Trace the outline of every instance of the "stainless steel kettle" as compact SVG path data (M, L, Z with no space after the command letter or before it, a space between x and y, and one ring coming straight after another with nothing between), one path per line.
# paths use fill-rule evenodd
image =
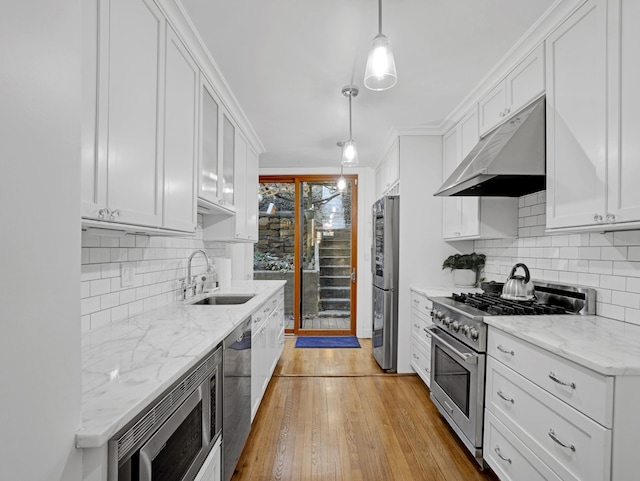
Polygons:
M514 265L503 287L501 297L505 299L517 301L528 301L536 299L534 284L531 282L529 270L525 264L521 263L518 263ZM521 266L525 272L525 276L515 275L516 270Z

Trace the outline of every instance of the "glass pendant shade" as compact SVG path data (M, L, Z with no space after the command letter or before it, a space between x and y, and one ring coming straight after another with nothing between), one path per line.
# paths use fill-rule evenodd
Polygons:
M380 33L374 39L372 47L367 60L364 80L364 84L368 89L378 91L389 89L395 85L397 81L397 75L395 62L390 42L384 34Z
M347 140L342 147L342 165L346 167L353 167L357 166L359 162L356 145L355 141L351 140Z

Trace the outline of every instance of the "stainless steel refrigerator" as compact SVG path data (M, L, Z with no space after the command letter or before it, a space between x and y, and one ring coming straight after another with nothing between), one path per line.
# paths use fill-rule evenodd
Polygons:
M398 287L399 247L399 196L386 196L375 202L373 206L372 272L373 276L373 316L372 337L373 355L382 369L389 371L397 371L398 317Z

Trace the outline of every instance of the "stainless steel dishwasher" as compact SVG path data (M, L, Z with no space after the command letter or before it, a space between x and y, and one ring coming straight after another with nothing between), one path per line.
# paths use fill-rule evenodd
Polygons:
M245 320L230 334L226 337L223 343L224 354L223 363L223 431L222 445L223 465L223 481L229 481L233 474L249 433L251 425L251 317Z

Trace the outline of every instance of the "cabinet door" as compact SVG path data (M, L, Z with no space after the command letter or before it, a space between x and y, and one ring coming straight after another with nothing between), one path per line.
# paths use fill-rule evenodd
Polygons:
M199 72L195 63L173 30L168 27L167 34L164 119L165 123L164 162L164 187L163 228L194 232L196 224L196 204L195 181L197 109L199 84Z
M516 112L529 103L529 102L543 93L545 88L544 67L544 45L541 44L529 55L508 75L506 80L507 104L506 116Z
M246 170L247 164L248 144L243 135L238 131L235 138L235 177L234 181L235 187L235 191L234 195L236 199L235 206L236 211L235 218L235 233L231 234L237 239L248 239L247 224L247 212L246 205L247 185Z
M199 184L198 196L206 201L217 204L219 201L219 123L220 105L215 95L212 87L205 81L203 81L201 92L200 135L200 151Z
M162 146L161 140L163 136L159 101L162 97L163 85L164 60L160 53L164 50L165 20L154 2L150 0L109 0L108 28L102 30L109 39L109 66L108 77L102 85L108 85L108 204L114 215L112 219L119 222L150 226L161 226L162 191L163 167L158 154Z
M249 144L246 159L246 230L249 241L258 242L258 201L259 179L259 158L257 154Z
M223 206L233 208L235 199L234 190L235 162L235 152L236 130L235 126L226 113L223 115L222 154L222 172L221 195Z
M107 73L108 58L98 55L98 50L108 51L108 36L98 37L98 18L104 18L107 14L107 4L100 4L104 11L98 14L98 2L84 2L82 10L82 110L81 141L81 169L82 217L100 219L99 210L107 208L107 174L106 143L100 149L98 142L107 140L106 129L107 93L105 88L98 90L98 72ZM97 132L98 125L105 131ZM103 118L98 122L98 114ZM100 48L97 42L101 42Z
M558 228L594 224L605 210L606 154L606 34L606 5L604 0L590 0L546 39L547 133L547 228Z
M443 197L443 239L458 238L461 234L461 198L457 197ZM443 181L447 179L459 164L458 133L457 128L453 128L443 136Z
M477 108L473 108L459 123L457 128L459 133L459 149L460 151L459 162L463 161L475 146L479 140L478 129L478 121ZM480 199L477 197L461 197L461 219L460 232L462 237L477 236L480 234Z
M502 81L486 94L482 98L479 102L479 131L481 135L484 135L504 120L507 103L506 83Z
M386 171L385 173L383 162L381 162L377 167L375 171L376 193L376 199L381 198L385 189L385 177Z
M640 31L637 27L640 21L640 2L633 0L615 0L610 2L610 15L609 52L608 57L610 68L609 84L611 88L609 119L609 139L608 214L616 216L610 220L617 222L633 222L640 221L640 190L637 183L640 178L640 122L638 112L640 112L640 64L638 57L637 48L640 44Z

